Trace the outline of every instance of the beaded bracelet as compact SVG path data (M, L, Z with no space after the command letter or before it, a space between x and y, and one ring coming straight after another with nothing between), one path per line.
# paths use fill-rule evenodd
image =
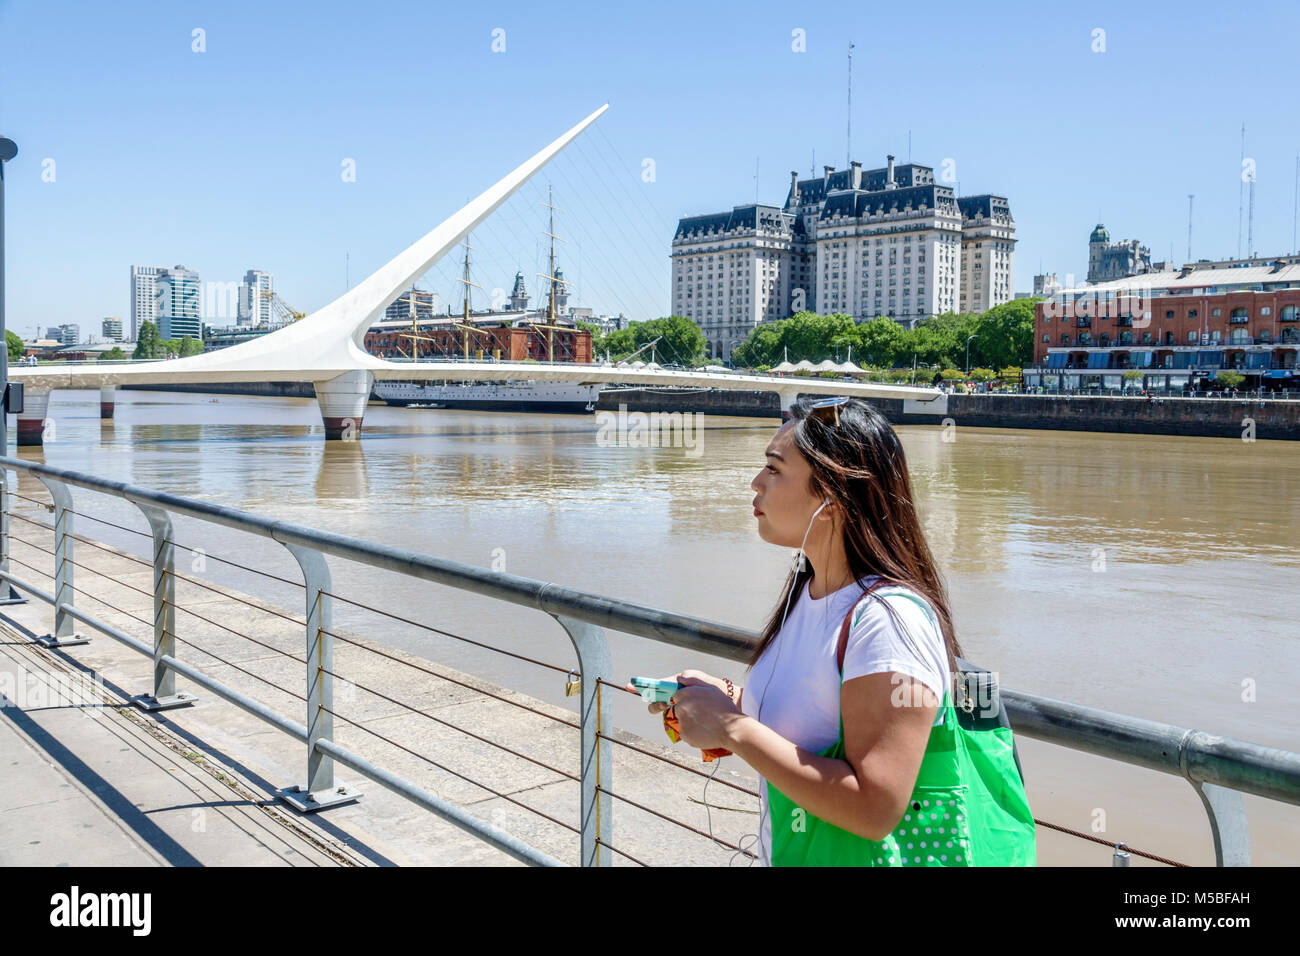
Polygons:
M735 703L734 688L734 684L730 679L724 678L724 680L727 686L727 693L732 702Z

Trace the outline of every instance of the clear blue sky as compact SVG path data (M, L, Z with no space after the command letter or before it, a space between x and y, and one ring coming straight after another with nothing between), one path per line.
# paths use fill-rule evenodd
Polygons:
M1007 195L1018 226L1015 288L1028 289L1037 270L1085 273L1088 234L1101 215L1113 238L1140 238L1157 258L1186 258L1187 193L1196 193L1193 258L1237 253L1240 125L1247 124L1247 154L1256 160L1255 250L1264 255L1292 251L1294 164L1300 146L1294 74L1300 16L1294 3L1043 4L795 5L787 3L517 4L157 2L98 4L0 0L0 132L18 142L19 157L7 167L8 317L16 332L72 321L97 334L101 317L128 314L130 264L188 265L208 281L236 281L251 267L268 270L290 304L310 312L377 267L508 170L605 101L612 106L597 126L475 234L474 280L488 290L509 287L518 268L538 293L545 190L554 185L561 263L579 304L645 319L667 313L671 232L679 216L719 211L753 200L783 202L791 169L846 165L846 45L854 41L853 155L871 169L892 152L928 166L954 160L960 192ZM455 258L430 272L425 284L458 303ZM193 29L205 30L206 53L191 51ZM342 182L343 160L356 160L356 182ZM791 51L795 29L806 31L806 52ZM1105 29L1105 52L1092 52L1095 28ZM505 30L505 52L491 51L496 28ZM639 176L647 157L656 164L653 183Z

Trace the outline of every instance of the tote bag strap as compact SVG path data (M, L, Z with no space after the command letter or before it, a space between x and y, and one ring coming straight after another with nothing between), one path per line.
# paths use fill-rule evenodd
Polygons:
M850 608L844 619L840 630L837 647L837 668L842 675L851 620L863 600L874 598L879 599L878 595L873 591L868 593ZM924 601L904 591L893 591L893 593L911 600L922 608L927 618L931 623L936 623L932 611ZM903 627L903 636L919 659L923 656L912 639L909 628Z
M836 657L838 671L842 675L851 621L862 601L874 598L880 600L874 588L851 607L843 620L838 637ZM930 622L937 625L934 615L927 603L906 591L890 589L890 593L906 598L917 604L923 611ZM904 637L919 661L924 658L911 636L909 628L904 624L902 631ZM940 709L944 708L946 702L952 698L949 689L945 688L944 700L940 704Z

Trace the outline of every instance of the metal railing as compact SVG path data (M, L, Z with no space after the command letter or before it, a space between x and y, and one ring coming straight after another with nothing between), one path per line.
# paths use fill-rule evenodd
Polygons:
M334 763L347 767L521 861L533 865L563 865L557 859L341 745L334 740L335 641L362 646L333 629L334 594L327 555L543 612L562 625L576 652L579 666L570 673L580 695L578 725L560 721L580 730L580 762L577 775L525 757L579 784L579 853L581 865L611 865L611 851L641 863L612 845L612 798L659 816L665 815L614 792L611 743L665 761L664 757L613 737L608 702L602 703L602 687L624 690L614 678L605 630L613 630L736 661L747 662L758 639L755 633L706 620L273 519L222 506L45 465L0 456L0 580L54 608L54 627L40 642L51 648L85 643L76 622L95 629L154 661L153 691L131 699L146 710L187 704L195 698L175 690L175 676L182 676L306 745L306 786L281 789L280 796L306 812L359 796L334 780ZM177 632L175 611L203 617L176 604L176 580L209 587L176 572L172 516L181 516L260 536L285 547L302 572L303 583L276 578L305 591L305 620L273 612L304 629L306 656L301 658L255 640L305 667L304 693L285 691L306 705L306 724L300 724L177 657L176 642L193 644ZM1004 689L999 694L1016 734L1185 778L1199 795L1209 821L1217 865L1249 865L1249 839L1243 792L1300 806L1300 754ZM151 645L75 606L76 542L112 551L74 532L74 516L103 520L74 510L72 487L103 494L135 504L149 524L149 533L122 528L152 540L151 560L131 558L152 568L152 590L125 585L152 598L153 621L121 611L154 631ZM9 561L46 574L10 554L10 544L20 542L54 559L50 592L12 573ZM10 519L17 517L53 532L53 550L11 536ZM49 504L9 491L8 471L35 477L50 492ZM10 512L13 497L25 498L54 513L52 526ZM1121 866L1123 845L1038 820L1038 824L1116 848L1115 861ZM348 602L397 620L407 620L352 600ZM757 797L753 790L718 779L718 783ZM754 854L715 838L716 843L752 858ZM1168 859L1129 848L1131 852L1168 864ZM712 836L671 818L663 817L701 835ZM436 767L442 764L401 747ZM208 650L202 653L241 669ZM100 596L86 595L119 612ZM391 657L434 676L438 673ZM391 656L376 648L363 648L382 657Z

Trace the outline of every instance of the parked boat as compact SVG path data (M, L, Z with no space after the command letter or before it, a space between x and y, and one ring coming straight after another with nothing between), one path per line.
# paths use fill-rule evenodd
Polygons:
M594 413L601 388L598 384L586 384L555 382L455 383L442 384L388 381L375 383L375 393L388 404L396 406L428 405L456 409L472 409L498 411L572 413Z

